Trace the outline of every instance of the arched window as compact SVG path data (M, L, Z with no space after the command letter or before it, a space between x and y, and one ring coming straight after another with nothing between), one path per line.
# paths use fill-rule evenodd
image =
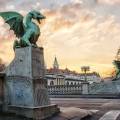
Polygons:
M71 82L71 85L73 85L73 82Z
M73 84L76 85L76 82Z
M54 85L54 82L52 81L50 81L50 85Z

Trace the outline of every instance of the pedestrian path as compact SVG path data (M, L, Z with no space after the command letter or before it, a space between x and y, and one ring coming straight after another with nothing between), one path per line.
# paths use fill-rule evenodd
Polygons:
M111 111L110 111L104 114L99 120L116 120L120 114L120 110L113 110Z

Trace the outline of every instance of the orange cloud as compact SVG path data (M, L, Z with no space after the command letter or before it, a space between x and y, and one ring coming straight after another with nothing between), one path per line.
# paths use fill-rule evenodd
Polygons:
M15 39L16 39L13 31L11 29L10 31L10 26L6 23L4 21L1 17L0 20L0 32L1 30L0 35L0 44L1 42L0 47L0 57L4 62L5 63L7 64L10 63L13 58L13 53L12 48L13 50L13 45L12 45Z
M97 71L101 73L107 73L104 71L108 71L113 68L112 61L113 60L116 53L116 51L120 43L120 24L116 22L115 16L114 16L110 14L105 16L100 16L94 11L86 7L83 7L82 4L71 4L73 3L66 5L61 7L61 6L55 9L49 10L44 9L44 12L47 18L40 27L41 29L41 35L38 42L38 45L43 45L45 49L45 60L48 67L51 67L53 63L54 56L57 55L60 62L60 67L64 68L67 66L71 69L77 70L78 71L80 70L80 66L85 65L90 65L92 70ZM8 64L13 58L14 57L14 53L12 49L12 45L15 39L16 39L14 35L13 36L13 32L9 31L9 27L5 24L4 25L1 19L0 24L0 31L2 31L0 34L1 45L0 46L0 56L4 61L4 62ZM22 11L22 13L26 13L26 11Z
M107 71L111 71L113 68L112 62L116 53L116 51L120 43L119 38L120 40L120 34L119 36L120 28L120 24L116 22L115 17L111 16L112 15L102 16L98 17L97 15L92 12L91 12L86 9L82 8L79 5L79 9L77 9L72 5L74 7L68 7L70 6L60 8L54 12L51 13L53 14L49 16L41 30L42 30L42 38L43 36L47 39L44 40L46 41L44 45L45 49L45 54L46 62L48 67L51 67L55 55L57 55L59 59L61 67L64 68L67 66L72 69L79 71L80 71L80 66L84 65L88 65L93 66L92 70L100 72L103 75L107 74L106 70ZM70 20L70 24L69 26L69 22ZM77 11L75 14L76 9ZM67 22L65 21L68 20Z

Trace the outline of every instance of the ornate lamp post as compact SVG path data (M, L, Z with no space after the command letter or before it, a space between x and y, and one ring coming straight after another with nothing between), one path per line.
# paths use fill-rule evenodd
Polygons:
M90 67L88 66L82 66L81 69L81 71L83 71L85 75L85 81L87 81L87 73L86 75L87 71L90 71Z

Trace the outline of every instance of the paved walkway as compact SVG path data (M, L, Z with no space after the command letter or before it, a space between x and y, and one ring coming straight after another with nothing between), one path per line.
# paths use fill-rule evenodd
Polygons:
M82 109L100 109L104 107L105 107L105 108L109 106L109 110L111 110L112 108L112 111L114 106L116 110L117 107L120 111L120 99L96 99L82 98L51 98L51 102L54 104L57 104L61 107L78 107Z
M79 98L52 98L51 101L52 99L52 103L58 104L59 106L66 107L76 107L82 109L91 110L89 111L94 110L97 112L91 116L93 117L86 118L81 120L120 120L120 99L95 99Z
M61 112L57 115L52 117L47 120L120 120L120 99L93 99L73 98L65 98L59 99L61 98L57 98L55 99L51 99L53 104L58 104L61 109ZM0 113L0 120L30 120L30 119L25 118L18 116L17 116L10 114L4 114Z
M110 111L104 114L99 120L116 120L120 114L120 110L113 110L111 111Z

